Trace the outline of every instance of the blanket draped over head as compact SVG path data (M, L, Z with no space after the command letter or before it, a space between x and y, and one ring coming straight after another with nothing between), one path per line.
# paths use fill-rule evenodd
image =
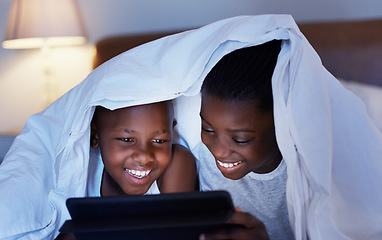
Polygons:
M274 110L277 141L287 166L287 202L291 225L297 239L382 239L382 137L367 115L364 105L357 97L348 91L323 67L319 57L300 31L290 15L261 15L257 16L241 16L219 21L203 27L159 39L126 52L110 60L96 69L83 81L42 112L30 117L21 133L16 139L0 167L0 238L13 238L25 236L29 239L53 239L64 221L70 218L65 205L66 198L85 196L89 169L90 125L95 106L100 105L111 109L171 99L175 99L175 111L178 122L177 129L182 143L193 149L200 140L200 87L205 76L221 57L236 49L257 45L275 39L284 39L273 77Z

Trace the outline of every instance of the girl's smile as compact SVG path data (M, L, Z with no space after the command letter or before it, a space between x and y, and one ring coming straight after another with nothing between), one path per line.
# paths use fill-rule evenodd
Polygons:
M243 102L227 101L210 94L204 93L202 96L202 102L200 114L202 122L202 128L201 137L203 142L214 156L216 160L216 164L218 168L225 177L235 180L241 178L252 171L258 173L265 173L273 171L281 161L282 157L277 145L275 134L273 116L272 112L262 112L257 107L256 102L250 101Z

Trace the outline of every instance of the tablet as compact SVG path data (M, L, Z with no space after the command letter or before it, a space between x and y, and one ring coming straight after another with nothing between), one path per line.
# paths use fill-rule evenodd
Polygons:
M225 191L209 191L205 192L172 193L153 195L138 195L115 197L69 198L66 203L67 207L72 219L65 222L59 232L66 233L73 232L77 240L93 239L137 239L142 240L151 239L171 239L194 240L199 239L200 234L223 226L231 215L234 209L231 197L229 193Z

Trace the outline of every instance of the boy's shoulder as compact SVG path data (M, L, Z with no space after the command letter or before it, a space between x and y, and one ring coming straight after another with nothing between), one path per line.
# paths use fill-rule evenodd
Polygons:
M172 159L181 159L185 160L187 159L190 161L196 161L196 159L191 150L184 146L180 144L173 144L172 147L172 155L173 153Z
M172 144L172 154L171 161L166 170L158 180L158 186L161 193L178 192L185 192L194 191L198 190L196 160L196 159L190 150L186 147L179 144Z
M172 145L172 154L173 154L172 158L179 159L177 158L185 159L189 159L194 161L195 160L195 156L192 154L191 150L184 146L180 144L176 144L176 143Z
M191 153L190 149L180 144L178 144L174 143L173 145L172 143L173 153L177 152L182 153Z

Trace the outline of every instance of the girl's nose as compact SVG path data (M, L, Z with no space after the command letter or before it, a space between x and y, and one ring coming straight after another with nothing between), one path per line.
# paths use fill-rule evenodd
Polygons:
M211 144L210 150L215 157L215 158L220 159L224 159L228 157L231 154L231 150L223 143L223 141L216 139L212 145Z

